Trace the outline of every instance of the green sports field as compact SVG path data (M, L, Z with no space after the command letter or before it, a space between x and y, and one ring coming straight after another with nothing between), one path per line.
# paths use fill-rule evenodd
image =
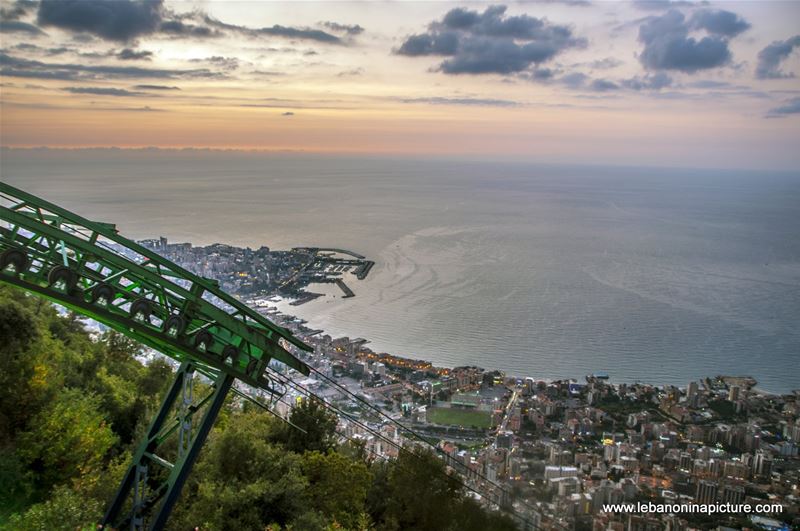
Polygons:
M434 407L427 410L427 422L443 425L452 425L468 427L488 428L491 427L491 413L487 411L480 411L463 409Z

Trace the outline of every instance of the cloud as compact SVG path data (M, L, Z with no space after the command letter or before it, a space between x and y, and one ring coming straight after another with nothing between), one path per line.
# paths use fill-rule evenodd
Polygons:
M800 98L794 98L789 100L783 105L769 110L766 117L783 117L788 115L800 113Z
M558 81L568 87L573 89L582 88L590 77L580 72L575 72L573 73L567 74L561 77Z
M30 71L11 68L0 68L0 76L37 79L66 80L75 80L79 77L76 72L65 70L60 70L46 71L42 70L38 71Z
M19 19L28 14L28 12L36 7L37 2L30 0L18 0L8 7L0 7L0 17L5 21L14 21Z
M37 20L40 25L56 27L76 32L86 32L112 41L128 41L155 32L161 23L163 9L161 0L40 0Z
M75 52L76 50L70 48L64 47L56 47L52 48L49 48L44 51L48 56L52 56L61 55L67 53Z
M285 72L275 71L255 70L250 72L249 73L253 75L270 77L279 76L283 76L287 74Z
M783 41L776 41L767 46L758 53L758 62L755 73L756 77L760 79L777 79L794 77L794 73L781 71L779 67L784 60L789 57L792 52L796 47L800 47L800 34Z
M107 40L125 42L134 40L142 36L158 33L175 37L196 38L213 38L229 33L236 33L252 37L272 36L295 39L301 39L333 44L344 44L340 37L319 29L276 25L259 28L253 28L225 23L201 11L178 14L163 6L163 0L41 0L37 20L40 25L57 27L66 30L91 34ZM364 30L360 26L337 24L330 22L331 26L350 35L357 34Z
M86 110L107 111L115 111L138 112L167 112L163 109L159 109L146 106L141 107L101 107L89 108Z
M30 35L43 35L44 33L41 29L31 24L25 22L14 20L0 20L0 32L5 33L26 33Z
M217 37L222 36L222 32L210 28L206 26L201 26L193 24L185 23L177 19L163 21L158 28L161 32L169 35L181 37L195 37L199 38L212 37Z
M733 12L722 10L711 10L706 9L695 12L690 21L691 26L696 29L702 29L712 34L729 37L734 37L751 28L751 24Z
M143 50L137 50L126 48L116 54L116 57L122 60L151 60L154 52Z
M414 56L440 56L447 57L438 66L439 71L449 74L509 74L525 71L531 67L548 61L568 48L586 46L586 40L575 37L568 26L550 24L547 20L524 15L507 16L505 6L489 6L482 12L461 8L452 9L439 21L432 22L425 33L409 36L395 52L401 55Z
M638 8L643 10L664 11L675 8L685 7L689 8L708 5L708 1L670 0L633 0L633 5Z
M337 44L342 42L340 38L321 30L288 27L279 25L272 25L274 26L251 30L257 34L260 34L318 41L325 43L335 43Z
M731 53L728 47L728 38L732 33L737 34L741 32L741 23L747 23L737 17L731 22L730 17L711 14L700 18L698 23L694 18L688 22L682 13L673 10L656 17L648 17L639 29L639 39L645 46L638 58L645 68L656 70L676 70L688 73L723 66L731 61ZM689 36L690 30L702 28L710 34L698 40Z
M155 85L149 84L143 84L139 85L136 85L132 88L142 90L170 91L173 90L180 90L180 88L176 86Z
M662 72L620 80L616 79L594 78L582 72L572 72L558 77L553 75L543 78L544 81L557 83L563 85L572 90L599 92L613 92L625 89L638 91L647 90L653 90L657 91L673 84L670 76ZM537 80L534 76L533 80Z
M643 77L635 76L632 78L622 81L621 84L626 88L638 91L645 90L659 90L671 86L673 82L672 78L664 72L659 72L652 75L648 74Z
M404 103L423 103L437 105L453 105L476 106L505 107L515 107L520 105L520 103L512 100L485 98L458 98L436 97L426 97L422 98L409 98L400 100Z
M413 56L436 55L454 55L457 51L459 42L459 38L457 34L453 32L447 32L443 33L413 35L407 38L398 50L399 55Z
M598 92L603 92L617 90L621 87L613 82L608 80L602 79L596 79L590 84L589 88L593 91Z
M70 80L83 79L89 80L111 78L146 78L163 79L188 78L207 78L222 77L219 73L206 69L177 70L146 68L131 66L93 65L86 65L66 63L47 63L19 58L0 52L0 75L11 77Z
M624 63L618 59L611 57L607 57L607 58L596 60L589 62L586 66L593 69L612 69L622 65Z
M347 77L360 76L364 74L364 69L360 67L359 67L339 72L335 75L338 77Z
M532 80L545 81L551 79L555 76L556 72L554 69L546 68L537 68L532 71L531 76Z
M253 28L225 23L208 15L202 15L202 19L204 23L213 28L225 31L236 32L250 37L271 36L308 40L331 44L343 44L342 38L318 29L308 28L300 28L278 25L277 24L270 27Z
M723 81L711 80L699 80L688 84L688 86L692 88L707 89L726 89L732 87L731 83Z
M357 35L363 33L364 28L359 25L352 25L342 24L334 22L327 21L320 23L320 25L332 31L340 33L345 33L349 35Z
M123 89L99 87L67 87L62 90L75 94L85 94L107 96L141 96L146 94L144 93L131 91Z
M238 68L239 64L239 60L235 57L211 56L211 57L191 59L190 62L197 63L208 63L217 66L226 70L234 70Z
M592 2L589 0L536 0L536 3L553 4L562 4L570 6L581 7L588 7L592 5Z

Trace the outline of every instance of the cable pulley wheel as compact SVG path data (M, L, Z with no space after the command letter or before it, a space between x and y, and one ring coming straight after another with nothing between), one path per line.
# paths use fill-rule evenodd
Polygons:
M94 304L98 304L104 306L110 305L114 300L116 296L116 291L114 287L108 284L102 283L93 287L91 291L91 302Z
M221 356L223 363L226 363L229 358L231 360L231 364L235 366L237 364L239 356L239 349L235 346L231 345L227 345L222 351Z
M164 332L171 337L177 338L183 334L186 328L186 321L181 315L173 314L165 321L163 329Z
M20 249L12 248L4 250L0 256L0 271L12 274L16 276L20 274L26 270L28 265L28 258L26 253Z
M67 267L59 264L51 269L48 275L48 284L55 289L60 290L69 295L73 294L78 282L78 275L73 271Z
M148 323L153 310L151 301L144 299L137 299L131 304L129 312L130 316L135 320Z
M202 330L196 334L194 343L195 347L202 352L207 352L213 344L214 339L212 334L206 330Z

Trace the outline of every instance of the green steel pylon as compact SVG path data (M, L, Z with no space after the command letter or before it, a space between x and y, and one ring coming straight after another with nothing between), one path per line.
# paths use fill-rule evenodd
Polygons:
M312 350L284 328L278 326L220 289L216 282L191 273L151 251L119 235L113 225L88 220L9 185L0 182L0 281L43 297L93 319L181 362L176 378L150 428L135 453L132 464L102 522L105 528L162 529L232 384L237 380L258 389L273 393L273 385L264 372L273 359L307 375L310 369L289 351L292 347L307 351ZM194 383L195 372L207 377L211 385ZM195 401L194 388L204 387L205 395Z

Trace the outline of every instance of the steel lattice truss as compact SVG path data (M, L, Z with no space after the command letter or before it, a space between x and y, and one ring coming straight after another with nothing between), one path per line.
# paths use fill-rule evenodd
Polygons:
M275 390L265 371L273 359L307 375L310 369L288 351L293 347L308 351L312 350L284 328L278 326L222 290L215 281L200 277L119 235L113 225L91 221L6 184L0 182L0 281L29 291L93 319L181 362L177 377L138 451L103 524L156 529L162 527L227 393L236 379L268 393ZM155 452L172 434L179 437L177 457L171 463ZM211 379L210 393L196 401L192 393L194 371ZM149 467L156 464L168 472L148 475ZM193 431L192 416L203 417Z

